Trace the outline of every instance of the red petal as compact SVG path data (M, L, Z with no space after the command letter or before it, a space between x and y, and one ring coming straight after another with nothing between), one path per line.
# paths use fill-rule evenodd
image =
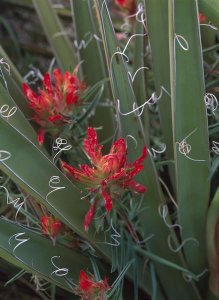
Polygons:
M42 145L44 142L45 135L45 131L42 127L39 131L37 138L39 144Z
M103 146L99 145L96 132L93 127L89 127L87 131L87 137L84 141L84 147L87 154L93 162L94 164L98 163L98 162L102 156L101 150Z
M83 173L83 171L80 171L71 166L64 162L61 162L61 166L63 170L67 171L75 180L85 183L89 184L92 183L91 179L89 177L86 173Z
M127 0L116 0L116 4L119 5L123 6L127 5Z
M57 236L61 229L62 225L60 221L53 221L52 225L51 226L51 232L53 239L56 235Z
M108 175L117 171L120 167L120 162L118 156L115 154L110 154L103 156L98 164L101 169L101 172L107 175Z
M56 86L60 91L61 86L63 83L63 76L60 70L58 69L54 69L53 74L55 80Z
M133 169L130 171L129 171L126 173L128 178L131 179L137 175L143 168L144 170L144 166L142 165L135 165Z
M44 234L48 234L49 232L49 226L51 219L51 217L47 216L43 216L41 217L42 233Z
M85 299L83 296L90 300L99 299L103 297L103 293L109 289L110 287L108 283L108 279L106 278L103 279L105 280L95 281L94 282L93 276L91 277L90 275L90 277L82 270L81 269L79 276L79 292L83 299ZM97 292L99 296L100 297L97 297Z
M105 286L107 286L109 288L108 278L106 277L105 276L104 281Z
M68 172L76 179L77 179L77 174L79 171L73 167L68 164L64 162L61 162L61 166L64 170Z
M55 121L62 120L63 121L64 120L63 116L62 116L59 114L51 116L47 119L51 122L54 123Z
M78 78L73 74L71 74L70 79L70 81L71 85L75 87L78 86L79 82Z
M67 93L66 99L66 103L67 105L74 104L75 104L78 98L78 96L74 93L76 92L71 93L73 92L69 93Z
M23 92L26 97L30 102L35 104L37 103L38 95L33 91L32 91L26 83L23 83L22 86Z
M107 212L110 212L112 208L113 205L111 197L107 194L104 187L102 187L102 195L105 201L105 210L106 208Z
M86 215L85 214L84 227L85 231L87 232L89 228L89 226L93 219L95 214L96 208L96 202L95 200L93 204L91 204L91 205Z
M136 8L136 0L116 0L116 4L129 10L129 13L132 14L135 12Z
M43 80L44 86L49 94L52 95L52 93L53 95L51 82L50 75L49 73L45 73Z
M26 83L23 83L22 85L22 89L24 93L24 95L28 98L29 91L31 90L32 91Z
M103 292L107 291L110 287L108 283L108 279L105 277L103 281L102 280L95 283L95 287L101 292L103 293Z
M121 155L121 156L125 155L123 154L126 153L126 144L124 139L122 138L118 139L112 146L110 152L111 154L116 153Z
M93 286L93 282L89 279L88 275L82 270L81 269L79 276L79 285L81 290L86 292L90 292L89 291L92 287Z
M49 216L43 216L41 217L42 233L45 234L52 236L54 238L60 232L62 225L62 223L60 221L56 220Z
M133 163L136 165L140 165L145 159L147 155L147 149L145 145L142 150L142 155Z
M139 193L144 193L146 192L146 188L142 185L134 181L130 181L128 184L128 187L131 187L129 188Z
M54 98L52 96L50 97L48 93L44 90L40 90L40 96L38 98L38 104L39 108L43 111L45 111L49 112L51 108L53 105Z
M202 13L199 13L199 22L201 23L205 23L207 20L206 16Z
M41 220L42 225L46 225L47 226L50 219L50 217L48 216L43 216L42 215Z
M125 168L120 169L118 172L117 172L108 177L108 180L117 180L122 179L122 177L126 175L125 172Z
M127 152L125 140L122 138L121 138L115 142L112 146L110 152L110 154L116 154L119 162L119 168L122 168L124 165L126 161L126 158Z
M94 180L94 178L93 178L96 174L97 170L88 166L89 165L80 165L80 168L85 175Z

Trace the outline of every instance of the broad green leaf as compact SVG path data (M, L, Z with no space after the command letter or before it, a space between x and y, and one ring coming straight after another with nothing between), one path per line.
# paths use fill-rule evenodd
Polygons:
M36 145L38 144L37 139L36 133L22 113L14 101L11 96L12 94L10 91L10 84L16 84L12 81L10 82L10 77L5 77L6 82L8 89L3 87L3 86L0 81L0 112L1 116L7 120L8 118L7 116L13 114L13 110L15 113L10 117L11 119L11 124L16 127L32 142Z
M95 12L93 5L93 1L86 0L84 1L77 1L71 0L72 9L74 22L76 33L76 38L74 41L75 46L82 62L81 69L82 67L85 83L88 85L93 85L102 80L108 77L108 72L106 66L105 58L103 55L103 45L98 28ZM108 126L104 126L100 133L100 140L104 140L108 138L113 135L114 129L114 120L113 108L109 106L111 96L110 87L107 81L104 86L104 90L100 104L95 111L95 117L92 118L91 121L94 127L102 127L106 119L108 120Z
M208 300L212 299L213 294L216 300L217 299L219 299L219 284L218 280L219 268L218 242L219 244L218 237L219 205L219 189L218 189L215 194L210 206L208 210L207 221L207 235L206 233L207 241L207 250L209 266L210 279L209 280L209 295ZM212 292L212 296L210 296L211 294Z
M0 257L15 265L16 266L25 270L29 273L39 276L71 292L72 292L72 287L71 283L78 284L79 273L81 269L92 271L91 265L88 258L77 251L57 244L54 246L51 240L42 236L42 235L16 223L10 221L6 219L0 218Z
M26 118L30 120L32 116L30 108L28 107L28 103L21 89L21 88L13 78L11 74L9 74L7 70L4 68L2 68L0 72L2 71L2 77L0 80L0 81L10 95L11 97L14 101L13 103L17 103L16 104ZM28 126L30 127L29 123Z
M184 244L185 257L189 266L193 272L200 273L206 269L206 243L204 234L206 226L206 216L209 197L209 154L206 109L204 99L204 86L203 65L201 48L200 31L198 20L197 1L186 0L182 2L179 0L175 1L169 0L169 44L171 71L171 84L172 118L174 134L176 171L177 199L179 206L179 220L182 227L182 241L189 239L195 239L196 242L188 241Z
M152 68L154 77L154 81L156 90L156 97L160 99L158 101L159 115L161 124L161 128L164 138L164 142L166 145L166 155L168 160L173 160L174 154L173 137L172 118L170 95L170 63L169 56L168 33L168 2L160 0L156 1L150 0L145 0L145 4L147 20L147 25L150 44L152 57ZM174 164L169 165L169 169L174 190L175 192L175 183Z
M10 72L13 78L17 84L17 85L21 87L22 83L22 77L21 75L14 64L12 62L5 51L4 50L0 44L0 59L3 59L3 61L4 62L0 63L0 67L2 65L1 69L3 66L6 67L8 66L6 64L10 65L9 66L10 70Z
M135 76L133 76L133 88L135 95L137 104L140 106L147 100L147 85L146 80L147 76L146 74L147 70L146 63L146 54L145 56L146 48L147 44L148 46L148 41L146 37L146 29L142 22L136 22L135 29L135 34L137 34L138 38L136 38L134 46L133 65L133 69L132 71ZM148 107L145 107L141 118L144 128L144 132L147 145L149 145L149 116ZM141 6L143 10L142 2L141 0L137 2L139 8Z
M1 80L3 84L8 90L9 93L23 113L27 118L31 117L30 109L28 108L27 101L24 96L22 92L22 84L23 80L21 75L2 47L0 45L0 58L4 60L2 62L0 65L0 74Z
M62 70L62 71L69 70L73 71L76 66L78 62L77 57L72 46L70 41L54 9L50 0L32 0L36 10L40 19L48 40L53 50L58 64Z
M96 22L95 10L92 6L92 1L84 0L86 1L77 1L71 0L73 19L75 27L76 33L76 39L74 40L74 44L75 48L80 56L82 63L81 67L82 67L85 82L89 85L95 84L99 81L104 79L108 76L103 55L103 47L101 38L97 29Z

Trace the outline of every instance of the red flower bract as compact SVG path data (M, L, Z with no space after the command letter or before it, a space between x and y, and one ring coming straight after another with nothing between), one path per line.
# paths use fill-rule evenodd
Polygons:
M42 233L46 235L48 235L53 238L55 238L59 233L62 227L62 223L60 221L56 220L49 216L42 216L41 219Z
M43 88L39 91L39 95L34 92L26 83L23 83L23 91L25 95L28 100L30 108L34 111L33 119L36 121L41 128L39 132L38 139L39 143L42 144L44 140L44 136L46 131L51 132L57 132L58 128L64 124L68 123L75 107L81 105L80 97L86 86L76 77L75 73L65 72L63 75L59 69L54 69L53 74L54 80L54 84L52 84L50 75L47 72L44 76L43 81Z
M202 23L206 23L207 22L207 18L206 17L203 13L199 13L199 21L202 25Z
M81 299L92 300L97 299L102 300L106 300L105 295L106 291L110 289L107 278L103 280L99 281L95 281L94 276L92 275L87 275L85 271L81 270L80 272L79 279L79 284L74 290L74 291L77 295L81 296Z
M115 0L115 3L119 6L123 8L128 10L130 14L133 14L135 12L136 8L136 0Z
M99 145L96 132L91 126L87 131L87 137L84 141L84 149L91 163L91 167L87 165L80 165L80 170L76 169L63 161L61 164L63 169L75 180L84 184L88 191L97 195L101 195L105 203L105 208L107 212L111 211L113 204L113 199L118 199L126 188L139 193L143 193L146 191L145 187L133 180L133 179L144 167L142 163L146 157L147 153L146 147L143 148L141 156L133 163L127 163L126 159L127 157L127 150L125 140L122 138L118 139L112 146L109 154L105 155L102 154L102 145ZM86 232L94 216L97 204L98 198L96 196L89 210L85 217L84 225Z

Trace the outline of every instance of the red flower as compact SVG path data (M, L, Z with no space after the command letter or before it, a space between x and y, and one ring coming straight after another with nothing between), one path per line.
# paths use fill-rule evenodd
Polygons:
M130 14L131 14L135 13L136 9L136 0L115 0L115 3L119 6L123 8L128 10Z
M79 285L74 290L75 293L80 296L82 300L96 300L94 299L102 300L106 300L105 295L106 291L110 289L107 278L103 280L99 281L95 281L95 280L93 275L88 276L85 271L81 270L80 272L79 279Z
M112 146L109 155L102 155L102 146L98 144L97 135L94 129L91 126L87 131L87 137L84 141L84 149L92 165L91 167L87 165L80 165L80 170L76 169L64 162L62 162L62 168L66 171L77 181L83 183L90 192L96 195L98 194L102 196L105 202L105 208L107 212L111 211L113 203L113 199L119 198L124 189L128 188L139 193L143 193L146 191L145 187L133 180L133 179L144 167L142 163L146 157L147 153L146 147L143 148L141 156L133 163L126 163L127 151L126 144L123 138L118 139ZM85 218L84 226L86 231L87 231L95 213L98 198L95 198Z
M199 13L199 22L202 23L206 23L207 19L205 15L203 13Z
M34 111L33 119L39 124L41 128L38 135L38 140L41 145L44 140L44 136L46 131L55 134L59 131L59 127L69 122L73 111L75 107L81 104L80 98L81 94L85 88L85 86L77 77L74 73L70 74L67 70L63 75L59 69L53 70L54 84L52 84L51 79L49 73L45 73L43 80L43 88L40 90L39 95L32 91L29 86L25 83L23 83L23 91L25 95L28 100L30 108Z
M62 223L60 221L56 220L49 216L42 216L41 218L42 232L43 234L48 235L53 238L55 238L59 233L62 227Z

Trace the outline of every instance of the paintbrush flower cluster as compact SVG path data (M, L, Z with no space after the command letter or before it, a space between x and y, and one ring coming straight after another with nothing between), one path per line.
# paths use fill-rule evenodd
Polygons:
M101 300L105 300L106 298L106 293L110 288L109 283L108 285L108 280L106 277L104 280L96 281L93 275L87 275L86 271L81 270L79 276L79 282L78 286L74 289L75 294L81 297L80 299L83 300L94 300L96 299Z
M89 127L87 131L87 138L84 139L84 150L87 156L90 161L90 165L80 165L78 170L65 162L61 162L62 169L68 173L72 179L83 184L88 191L89 192L94 195L94 197L89 210L85 217L84 225L86 232L88 229L90 224L94 217L96 209L102 199L104 200L104 205L107 212L110 212L113 206L113 201L120 199L124 190L128 189L138 193L144 193L146 188L132 179L144 168L143 162L146 157L147 153L146 147L143 148L141 156L133 163L127 163L127 149L125 140L122 138L118 139L111 147L109 154L105 155L102 154L102 148L103 146L98 143L97 134L93 127Z
M43 85L42 89L40 89L38 94L33 91L26 83L23 83L23 90L24 94L28 100L29 106L33 112L33 119L40 127L38 134L38 142L42 145L44 141L45 133L49 132L53 137L59 134L62 128L62 126L68 123L71 123L74 112L77 107L81 105L82 101L82 96L85 89L85 84L81 81L80 81L76 75L76 72L71 73L66 71L63 75L59 69L54 69L53 74L54 82L52 82L50 74L46 73L43 78Z
M41 222L42 234L47 235L53 239L55 239L58 234L59 234L61 230L63 225L62 224L59 220L57 220L50 216L42 216L41 218Z

